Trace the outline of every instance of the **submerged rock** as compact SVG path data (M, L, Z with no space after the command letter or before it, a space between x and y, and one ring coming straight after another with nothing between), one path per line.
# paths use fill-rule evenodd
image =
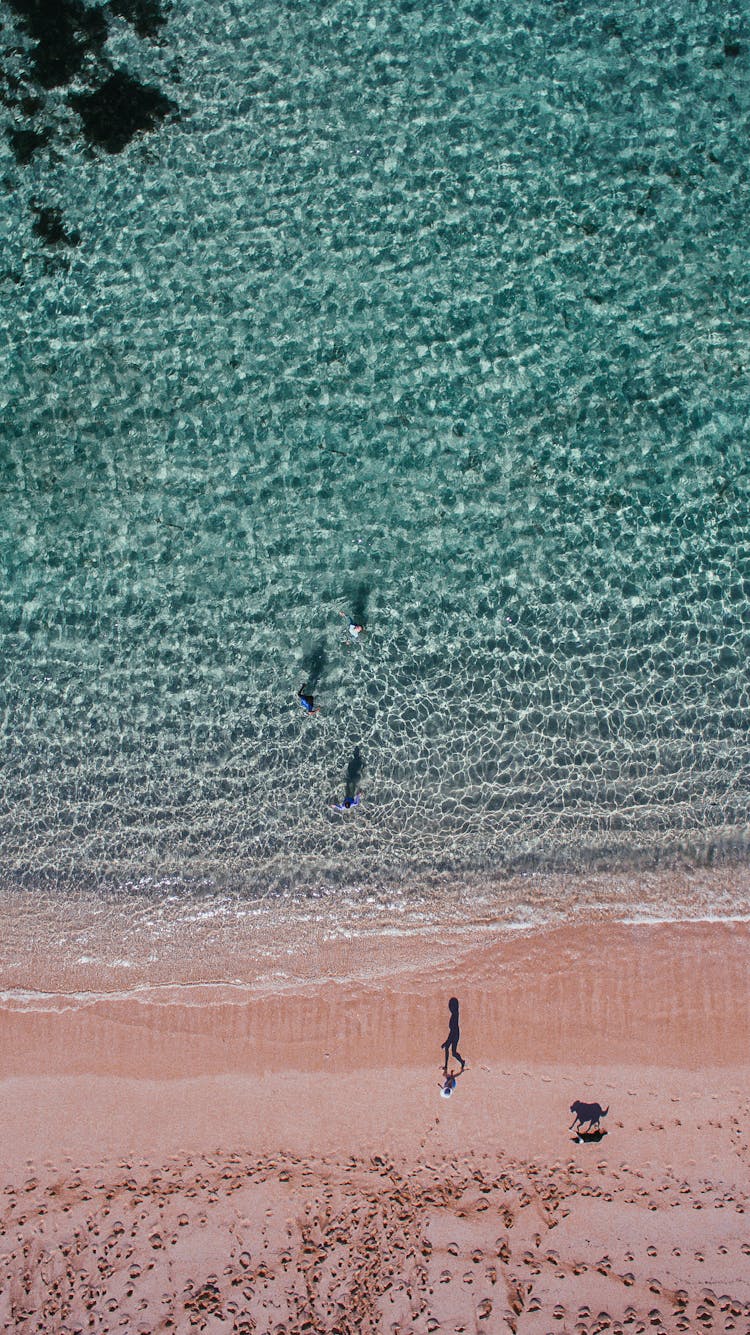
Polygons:
M152 129L167 115L177 108L158 88L143 84L124 71L117 71L92 93L73 94L69 100L82 119L84 135L88 142L111 153L118 153L127 145L136 133Z

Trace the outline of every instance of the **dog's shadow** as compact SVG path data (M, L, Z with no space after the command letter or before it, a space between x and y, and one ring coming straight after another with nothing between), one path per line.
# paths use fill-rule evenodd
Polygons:
M599 1143L607 1134L606 1130L600 1129L587 1132L580 1132L571 1138L574 1143Z

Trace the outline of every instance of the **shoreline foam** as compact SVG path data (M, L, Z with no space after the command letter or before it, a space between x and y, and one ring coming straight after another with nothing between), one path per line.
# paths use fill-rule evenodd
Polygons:
M344 952L348 949L354 978L379 977L379 960L386 958L388 970L410 971L415 957L431 952L437 966L447 951L471 949L473 942L498 941L573 925L580 929L601 922L623 923L740 922L750 920L750 867L739 866L614 876L530 875L415 888L396 902L390 893L339 896L332 892L322 899L249 900L205 893L199 899L128 894L101 897L91 893L53 895L22 890L0 892L0 988L8 1004L88 1004L91 997L161 991L176 987L226 991L246 988L273 993L327 976L325 961L330 954L335 977L340 977Z

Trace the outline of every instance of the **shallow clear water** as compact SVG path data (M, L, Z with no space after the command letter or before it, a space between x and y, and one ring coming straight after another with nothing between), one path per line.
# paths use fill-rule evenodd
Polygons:
M209 887L241 893L427 883L431 877L746 860L750 781L748 424L750 35L741 11L717 4L513 4L217 3L176 5L157 43L138 39L123 21L111 32L110 55L165 91L181 112L115 156L86 149L63 94L53 94L55 142L20 168L1 137L3 248L0 319L2 629L0 875L3 887ZM29 200L59 207L81 245L49 247L32 233ZM307 718L295 700L301 682L312 681L321 713ZM356 813L332 811L348 785L364 794ZM352 641L340 612L361 617L367 634Z

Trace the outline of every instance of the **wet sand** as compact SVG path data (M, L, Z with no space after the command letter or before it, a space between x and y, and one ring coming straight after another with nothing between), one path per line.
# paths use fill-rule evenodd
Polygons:
M428 939L331 944L306 963L304 983L278 991L188 989L70 1004L60 995L6 1001L0 1013L2 1126L0 1194L0 1327L20 1332L93 1330L270 1332L441 1331L750 1331L750 926L743 924L603 925L466 939L441 953ZM461 1048L468 1064L450 1101L439 1097L440 1064L451 993L461 998ZM571 1131L569 1105L577 1099L609 1106L600 1137L583 1141Z

